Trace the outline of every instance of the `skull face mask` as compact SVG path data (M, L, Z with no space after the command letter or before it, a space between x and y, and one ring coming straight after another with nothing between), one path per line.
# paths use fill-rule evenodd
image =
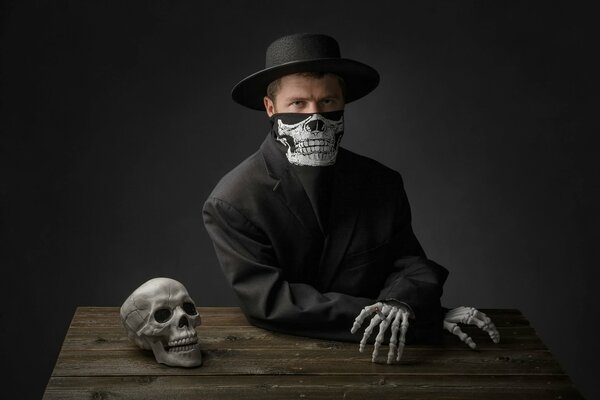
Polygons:
M275 138L286 147L286 157L291 164L302 166L327 166L335 163L339 145L344 131L343 118L343 110L317 114L295 113L289 113L273 114L272 119Z
M130 340L143 349L151 349L157 361L170 366L192 367L201 365L202 361L195 328L200 324L200 318L195 305L184 286L178 281L167 278L155 278L146 282L133 292L126 300L120 309L121 319Z

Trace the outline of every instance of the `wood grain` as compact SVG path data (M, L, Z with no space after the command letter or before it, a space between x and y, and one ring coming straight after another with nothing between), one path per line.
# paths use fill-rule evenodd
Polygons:
M118 307L79 307L75 312L43 399L151 399L166 398L189 399L227 399L334 398L355 399L372 398L449 399L581 399L580 395L524 316L517 310L494 309L484 310L493 320L501 334L501 344L493 344L485 333L475 328L464 327L478 345L478 350L472 351L451 334L446 334L442 344L435 346L407 345L401 363L392 365L384 364L388 346L382 346L379 363L371 363L371 345L365 353L358 353L358 344L313 339L275 333L251 326L238 308L199 308L203 323L197 330L203 354L203 366L196 368L173 368L156 363L152 352L139 349L128 340L121 324Z
M44 399L243 399L401 399L528 399L583 399L565 377L545 376L435 376L423 375L401 376L335 376L243 376L232 379L228 377L161 376L70 378L52 378Z

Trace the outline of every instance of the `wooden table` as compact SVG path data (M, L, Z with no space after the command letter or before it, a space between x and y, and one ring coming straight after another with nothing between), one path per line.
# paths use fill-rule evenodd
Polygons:
M477 351L470 350L454 336L447 334L441 346L407 346L400 365L371 364L371 345L368 353L359 353L357 344L318 340L273 333L251 326L238 308L199 308L203 323L197 330L203 354L203 366L190 369L169 367L156 363L151 352L140 350L128 340L121 326L118 307L79 307L75 312L43 399L336 399L529 399L582 399L580 395L523 315L517 310L483 310L493 319L501 334L501 343L495 346L485 334L474 328L465 328L479 346ZM381 350L387 354L387 345Z

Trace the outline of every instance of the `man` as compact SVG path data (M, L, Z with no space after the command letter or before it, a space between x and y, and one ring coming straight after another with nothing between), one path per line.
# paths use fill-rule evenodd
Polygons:
M388 362L400 359L405 341L436 343L441 340L445 311L439 302L448 271L427 258L412 230L410 209L400 174L375 161L339 147L344 128L344 105L362 97L378 86L379 74L372 68L357 61L341 58L337 42L329 36L314 34L295 34L278 39L267 48L266 68L244 79L234 87L232 94L234 101L253 109L265 110L273 126L259 150L222 178L204 205L204 220L226 278L240 299L242 310L252 324L263 328L291 334L327 339L353 341L363 321L373 315L361 341L361 352L375 327L379 326L373 356L375 361L386 330L392 326ZM488 331L494 340L497 332L487 317L473 308L455 310L446 327L471 346L473 341L459 329L455 322L473 323Z

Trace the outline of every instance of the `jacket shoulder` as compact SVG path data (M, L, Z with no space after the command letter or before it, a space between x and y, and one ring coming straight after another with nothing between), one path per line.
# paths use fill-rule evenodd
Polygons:
M251 203L258 201L257 197L260 193L264 193L264 189L272 187L272 180L267 173L264 159L260 150L258 150L224 175L215 186L207 201L216 200L224 201L237 208L243 208Z

